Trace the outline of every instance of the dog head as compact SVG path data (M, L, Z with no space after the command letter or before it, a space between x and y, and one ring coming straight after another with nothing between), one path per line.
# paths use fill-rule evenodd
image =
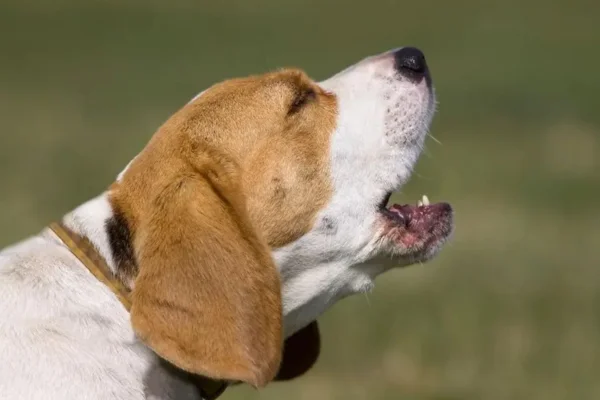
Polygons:
M314 82L302 71L291 69L219 83L201 93L168 120L110 188L110 199L116 217L131 240L132 255L121 258L119 273L133 289L132 325L141 339L159 355L184 370L218 379L246 382L259 387L278 377L285 380L308 370L318 355L317 317L341 297L371 289L374 278L392 265L407 265L434 257L452 230L452 210L448 204L387 206L388 197L408 180L420 153L433 115L435 103L430 74L422 53L415 48L402 48L364 60L321 83Z

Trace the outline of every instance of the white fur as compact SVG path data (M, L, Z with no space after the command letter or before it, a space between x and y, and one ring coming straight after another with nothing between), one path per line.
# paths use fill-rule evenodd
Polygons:
M408 180L419 155L434 111L434 96L424 81L416 84L395 76L391 57L386 54L369 58L321 83L322 87L336 94L340 111L337 128L332 141L332 170L335 187L333 199L320 214L313 230L295 242L274 253L282 274L286 333L291 334L307 325L336 301L351 294L370 290L374 286L373 279L384 269L378 264L378 255L384 251L377 236L378 204L387 192L397 189ZM334 224L335 233L326 227Z
M416 84L395 75L390 57L385 54L364 61L320 84L338 96L340 114L332 140L331 157L334 196L318 217L314 229L295 242L275 251L273 255L281 272L285 331L288 336L315 319L339 298L371 289L375 276L383 270L378 261L385 250L381 244L377 215L377 205L386 192L396 189L406 182L420 153L433 110L433 93L424 82ZM195 399L191 387L161 367L152 352L136 340L126 311L106 286L96 280L48 229L40 234L0 252L0 398L9 400L48 399L131 399ZM67 225L93 242L110 265L114 268L104 223L113 213L105 193L79 207L63 219Z
M118 175L116 181L117 179L117 182L121 181L124 175L131 165L135 159L135 156L127 165Z

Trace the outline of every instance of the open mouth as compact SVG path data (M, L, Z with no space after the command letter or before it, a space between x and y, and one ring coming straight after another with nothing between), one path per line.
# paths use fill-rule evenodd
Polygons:
M437 248L446 241L452 231L453 221L453 211L451 205L445 202L431 203L425 194L415 205L406 204L402 205L397 204L387 205L392 193L388 193L380 204L379 208L385 222L385 230L384 234L410 253L428 252Z

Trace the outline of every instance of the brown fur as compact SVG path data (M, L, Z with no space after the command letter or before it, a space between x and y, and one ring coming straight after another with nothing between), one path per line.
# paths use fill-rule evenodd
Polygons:
M300 71L286 70L259 76L232 80L216 85L172 116L159 130L111 191L111 201L122 213L130 229L140 273L127 279L133 283L132 323L137 335L159 355L184 370L217 379L238 380L260 387L271 381L279 370L283 344L280 281L269 251L297 239L311 229L318 211L327 203L332 191L329 170L329 142L335 126L336 102L334 97L324 92ZM319 340L317 334L307 335L308 341Z

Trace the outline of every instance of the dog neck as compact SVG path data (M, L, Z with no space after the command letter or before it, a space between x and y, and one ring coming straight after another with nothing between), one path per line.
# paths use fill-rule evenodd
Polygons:
M375 260L359 268L349 269L335 263L310 263L310 271L303 265L296 265L295 261L289 259L287 249L280 249L273 254L281 274L288 277L287 284L303 289L296 290L284 286L283 307L285 337L289 336L315 319L332 304L338 300L351 294L370 291L373 287L373 277L382 272L382 263ZM137 267L127 224L111 204L108 191L84 203L63 217L62 223L76 234L87 239L104 259L110 270L129 290L133 289L134 278L137 274Z

